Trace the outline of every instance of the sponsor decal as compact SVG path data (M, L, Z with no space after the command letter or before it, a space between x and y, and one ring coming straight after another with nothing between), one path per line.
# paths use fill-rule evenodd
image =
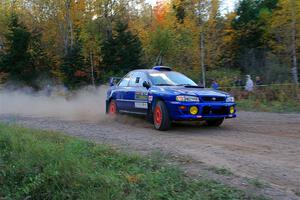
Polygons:
M135 92L135 99L138 100L147 100L148 96L148 93L146 92Z

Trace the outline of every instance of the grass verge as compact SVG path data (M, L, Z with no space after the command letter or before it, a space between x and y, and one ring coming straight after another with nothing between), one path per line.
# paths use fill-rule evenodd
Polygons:
M107 146L97 144L85 141L58 133L35 130L0 124L0 199L110 199L114 200L123 199L154 199L207 199L211 200L244 199L260 199L262 198L247 197L244 192L213 181L201 180L193 180L187 177L179 170L174 167L164 165L159 158L147 157L142 157L135 155L130 155L119 152Z
M300 113L300 102L294 101L287 101L283 102L279 101L271 101L269 102L265 101L261 101L249 99L242 99L237 102L237 104L239 109L247 111L254 111L269 112L288 113Z

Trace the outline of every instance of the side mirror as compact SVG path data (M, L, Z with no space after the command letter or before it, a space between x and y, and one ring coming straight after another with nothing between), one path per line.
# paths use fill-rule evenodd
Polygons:
M150 83L146 81L143 82L143 87L147 88L148 90L150 87Z
M116 81L115 78L110 78L109 85L112 87L116 85Z

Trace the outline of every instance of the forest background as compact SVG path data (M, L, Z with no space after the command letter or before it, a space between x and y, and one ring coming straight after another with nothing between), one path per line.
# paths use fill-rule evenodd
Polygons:
M300 1L294 0L239 0L231 11L223 11L221 5L227 0L181 0L159 1L153 6L144 0L0 0L0 81L7 84L11 83L28 86L38 90L46 85L64 85L70 89L76 89L88 85L98 85L107 83L110 76L122 76L131 70L139 68L150 68L155 65L160 64L168 66L187 75L197 82L203 82L203 70L206 75L206 83L208 87L213 79L217 80L221 87L233 87L236 76L244 80L247 73L253 77L260 76L264 85L288 84L298 86L299 73L297 60L300 55ZM273 99L284 101L296 92L290 92L291 88L280 89L284 91L277 97L279 91L272 89Z

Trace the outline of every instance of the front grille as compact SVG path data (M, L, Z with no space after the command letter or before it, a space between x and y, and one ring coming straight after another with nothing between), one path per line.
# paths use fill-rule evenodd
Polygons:
M205 96L200 98L205 102L224 102L225 101L225 97L221 97L211 96Z
M228 112L228 107L224 106L218 107L214 107L206 106L204 107L203 107L202 111L202 115L228 115L229 111Z

